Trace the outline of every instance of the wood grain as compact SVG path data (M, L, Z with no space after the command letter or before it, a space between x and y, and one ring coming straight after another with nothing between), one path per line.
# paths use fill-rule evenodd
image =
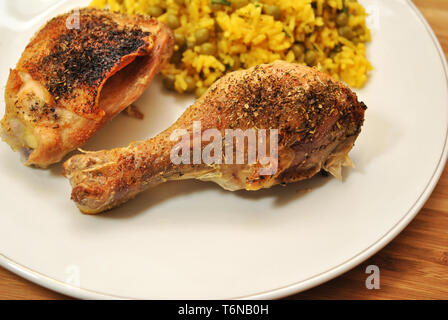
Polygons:
M289 297L289 299L448 299L448 166L444 172L435 190L420 213L400 235L380 252L364 263L336 279L306 292ZM23 279L4 269L0 268L0 299L67 299L67 297L43 288ZM434 30L441 43L446 55L448 55L448 0L414 0ZM381 288L377 290L367 290L365 286L365 280L368 275L365 272L367 265L377 265L380 269Z

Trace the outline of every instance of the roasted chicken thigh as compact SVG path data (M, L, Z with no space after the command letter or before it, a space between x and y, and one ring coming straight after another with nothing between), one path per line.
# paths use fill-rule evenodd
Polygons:
M172 32L165 26L155 19L138 16L128 16L97 9L82 9L53 18L34 36L23 53L15 69L11 70L5 91L6 111L1 124L1 137L15 150L23 153L25 160L25 164L45 167L62 159L64 155L85 143L99 128L133 102L140 96L149 84L160 67L171 56L174 43ZM74 14L78 14L79 24L71 26L68 22Z
M231 73L220 79L168 129L153 138L143 142L134 142L128 147L75 155L64 163L65 176L69 179L73 188L72 198L83 213L94 214L112 208L130 199L142 191L169 180L196 179L215 182L228 190L256 190L309 178L324 169L340 179L341 166L352 165L348 155L361 129L366 107L347 86L314 69L279 61L271 64L257 66L248 70ZM213 163L195 162L177 164L173 159L180 142L172 137L176 130L183 130L183 137L194 137L195 125L200 124L200 133L204 134L208 129L216 129L214 139L225 136L228 129L255 130L277 130L277 146L272 148L271 132L264 140L269 141L270 156L277 155L277 163L274 169L260 175L262 167L272 168L271 164L261 162L249 163L248 143L243 145L246 162L242 164L217 162ZM188 158L194 158L194 144L187 144ZM201 152L206 153L209 142L201 140L199 147ZM226 143L221 143L222 149L226 148Z

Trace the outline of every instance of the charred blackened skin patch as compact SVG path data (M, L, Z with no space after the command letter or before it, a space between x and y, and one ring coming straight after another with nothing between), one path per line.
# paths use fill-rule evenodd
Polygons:
M121 58L139 50L143 50L148 45L143 38L149 36L150 32L144 32L139 27L128 28L130 27L119 28L115 22L105 15L95 16L87 13L81 15L80 29L67 29L56 41L49 54L42 59L39 67L45 78L45 83L48 90L53 96L56 101L70 96L75 88L82 88L92 90L92 94L96 95L98 86L111 70L115 66L120 62Z

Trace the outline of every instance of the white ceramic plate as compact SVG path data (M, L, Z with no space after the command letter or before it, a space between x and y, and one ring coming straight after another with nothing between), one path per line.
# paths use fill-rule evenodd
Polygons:
M5 143L0 143L1 201L0 228L0 265L45 287L79 298L278 298L316 286L354 267L386 245L412 220L429 196L443 169L447 153L446 145L448 116L447 69L444 55L431 29L409 0L364 0L364 4L372 14L370 21L373 31L373 41L367 50L375 69L368 84L358 95L368 106L365 125L351 154L357 169L345 170L343 184L334 179L318 177L305 182L258 192L225 192L215 184L192 181L169 183L148 191L120 208L99 216L86 216L79 213L70 199L70 186L62 176L60 165L47 170L25 168ZM93 150L127 145L130 141L149 137L164 129L176 119L193 100L167 94L157 80L137 103L147 113L144 122L120 115L99 133L85 148ZM0 4L0 83L6 83L9 68L14 66L30 37L47 18L88 1L2 0Z

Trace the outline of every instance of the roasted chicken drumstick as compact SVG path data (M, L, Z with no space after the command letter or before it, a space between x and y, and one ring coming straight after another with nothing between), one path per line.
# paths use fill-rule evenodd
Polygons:
M130 199L142 191L168 180L195 179L215 182L229 190L255 190L309 178L323 169L340 178L341 166L351 164L348 154L360 132L366 107L348 87L313 69L295 64L280 61L229 74L219 80L167 130L147 141L132 143L129 147L75 155L64 164L65 175L70 181L73 188L72 198L83 213L94 214L112 208ZM177 129L185 129L183 136L193 136L194 124L201 123L201 133L214 127L223 138L227 129L255 130L278 129L278 147L274 149L278 156L277 167L269 174L260 175L260 168L268 166L259 162L250 164L205 163L173 164L172 155L179 143L172 135ZM203 152L209 142L201 140L200 147ZM194 154L193 146L189 143L188 148ZM245 150L246 159L249 153Z
M33 38L24 51L15 69L11 70L5 92L6 112L1 124L1 136L15 151L21 151L25 158L25 164L45 167L61 160L64 155L85 143L99 128L133 102L142 94L162 64L171 56L174 43L172 32L157 20L140 16L128 16L97 9L83 9L56 17L48 22ZM71 25L67 23L72 16L79 13L79 25Z

